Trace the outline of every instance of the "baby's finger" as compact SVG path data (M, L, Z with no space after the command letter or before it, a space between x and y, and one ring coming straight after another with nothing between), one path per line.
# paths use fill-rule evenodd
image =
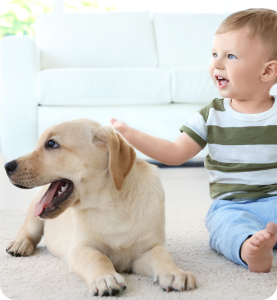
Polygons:
M114 118L111 118L110 123L113 125L115 121L118 121Z

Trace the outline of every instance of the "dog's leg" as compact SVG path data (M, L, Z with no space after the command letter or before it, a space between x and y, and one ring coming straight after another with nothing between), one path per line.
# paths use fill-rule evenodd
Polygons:
M40 241L43 235L44 221L38 217L34 217L34 212L36 203L40 200L48 188L48 185L41 188L33 199L28 209L27 215L24 223L19 232L14 240L10 242L6 251L13 256L28 256L32 254L35 248Z
M87 284L92 295L107 296L112 295L116 295L117 293L126 289L126 283L123 276L119 274L115 271L114 267L110 259L106 256L100 252L93 249L93 248L86 246L79 246L74 248L74 250L69 251L68 258L68 262L72 270L82 278Z
M196 288L196 280L193 274L189 272L185 272L177 267L174 262L168 250L161 246L157 246L144 253L138 260L134 261L132 267L132 271L137 274L143 275L154 276L154 282L159 282L159 284L164 290L169 291L172 289L180 291L189 290Z

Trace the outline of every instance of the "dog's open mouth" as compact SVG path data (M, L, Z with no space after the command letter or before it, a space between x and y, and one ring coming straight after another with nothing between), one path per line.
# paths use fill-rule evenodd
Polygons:
M60 204L69 198L69 197L72 193L73 192L74 186L73 182L67 179L62 179L62 180L51 183L51 184L46 192L38 203L36 204L34 217L35 216L36 217L42 214L42 212L51 212L55 210L59 205Z

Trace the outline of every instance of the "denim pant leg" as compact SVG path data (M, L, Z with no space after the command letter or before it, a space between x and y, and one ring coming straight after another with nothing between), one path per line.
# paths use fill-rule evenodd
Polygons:
M265 228L265 224L255 215L247 210L247 205L238 203L234 201L222 200L215 200L211 206L206 218L206 226L210 234L209 244L211 248L222 254L228 259L244 266L249 267L240 259L240 249L243 242L251 235Z

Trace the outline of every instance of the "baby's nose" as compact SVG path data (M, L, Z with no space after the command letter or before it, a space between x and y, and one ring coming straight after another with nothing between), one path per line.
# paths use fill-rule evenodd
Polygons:
M214 67L217 69L222 69L220 70L224 69L224 67L222 61L218 59L217 59L212 63L214 63Z

